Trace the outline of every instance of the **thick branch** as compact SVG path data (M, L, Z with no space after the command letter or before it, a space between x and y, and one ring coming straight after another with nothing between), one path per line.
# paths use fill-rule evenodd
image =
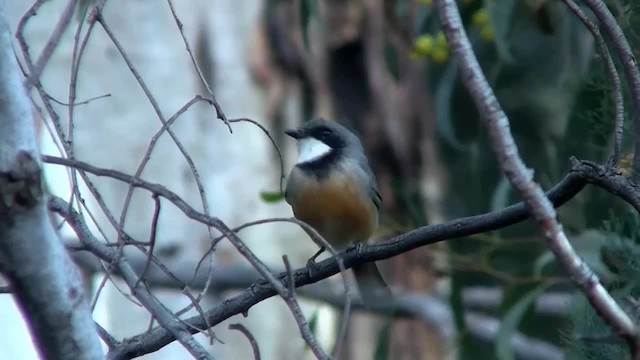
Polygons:
M571 157L572 168L572 172L584 178L588 182L597 186L619 197L635 208L635 209L640 214L640 188L636 184L613 168L608 168L590 161L581 160Z
M458 63L465 83L486 125L492 147L497 156L501 167L512 185L522 196L528 206L532 209L532 213L557 260L565 269L585 295L598 314L618 333L628 341L633 353L638 354L639 346L637 328L631 319L622 309L602 285L597 276L577 254L568 240L560 224L556 219L557 215L551 203L547 198L541 188L533 179L533 171L527 168L520 156L510 129L509 121L497 100L485 77L464 29L457 5L454 0L436 0L436 4L443 29Z
M49 359L102 359L104 355L94 325L80 274L59 239L51 223L46 208L40 166L30 103L19 76L16 61L13 53L9 26L6 20L5 2L0 2L0 250L0 270L8 280L11 290L26 320L40 356Z
M352 300L354 309L399 317L410 317L418 319L434 330L444 339L453 340L456 335L451 310L446 301L448 294L440 293L432 295L419 293L401 293L394 295L393 300L385 299L365 307L361 300L356 297ZM207 271L200 271L194 276L193 271L195 264L186 262L175 264L172 273L184 283L174 280L156 266L149 267L144 281L151 287L182 289L186 282L191 289L203 289L209 281ZM246 289L261 277L255 268L245 265L218 265L210 280L211 284L209 290L219 295L223 291ZM522 359L540 360L563 359L562 350L550 344L516 333L511 340L513 351ZM322 302L340 309L344 307L346 300L344 295L333 283L321 282L298 288L297 295ZM465 311L465 320L470 334L487 342L493 341L499 329L500 320L472 311ZM495 311L501 302L502 294L499 289L472 289L464 289L463 295L465 302ZM560 313L567 303L569 295L545 294L536 301L536 312L551 310L555 314ZM98 259L89 252L82 251L74 253L74 258L84 270L90 273L104 271ZM128 256L127 260L138 274L143 273L147 258L141 254ZM280 271L275 268L271 271Z

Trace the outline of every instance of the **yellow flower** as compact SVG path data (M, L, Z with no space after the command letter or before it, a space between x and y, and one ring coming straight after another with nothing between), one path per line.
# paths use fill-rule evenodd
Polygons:
M409 56L411 60L416 61L421 59L425 56L424 55L419 53L414 49L413 48L410 52Z
M448 46L446 38L443 32L439 32L436 36L435 42L436 46L436 47L440 47L447 48Z
M430 54L433 51L434 47L434 40L433 36L429 35L421 35L415 40L414 47L414 51L419 54L426 55Z
M482 38L487 41L490 41L494 39L494 33L492 28L488 25L481 27L480 35L481 37Z
M633 154L621 154L621 155L616 165L617 170L624 176L628 176L631 174L633 159Z
M442 63L446 61L449 57L449 52L448 48L444 47L436 47L431 54L431 57L434 62L438 63Z
M487 12L485 8L481 8L472 15L472 23L477 26L484 26L488 24L489 22L488 16Z

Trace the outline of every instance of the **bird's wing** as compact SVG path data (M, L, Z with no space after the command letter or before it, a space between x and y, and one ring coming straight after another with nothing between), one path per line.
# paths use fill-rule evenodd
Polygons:
M380 194L375 183L374 183L371 188L371 197L374 204L379 211L382 203L382 199Z
M377 187L376 178L373 172L369 166L367 161L362 167L364 171L367 175L367 177L369 184L369 188L370 196L374 204L379 211L382 203L382 198Z

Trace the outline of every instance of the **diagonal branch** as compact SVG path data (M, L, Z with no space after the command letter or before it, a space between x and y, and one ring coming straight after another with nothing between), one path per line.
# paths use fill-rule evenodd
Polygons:
M436 0L435 2L444 32L460 67L464 81L472 96L486 125L491 144L501 166L513 187L521 194L532 213L557 260L571 276L576 285L580 288L599 315L619 334L628 341L635 360L640 357L640 343L636 326L631 319L616 302L600 282L599 278L577 254L566 237L561 225L556 219L557 215L551 203L533 177L533 171L527 168L521 158L510 130L509 120L497 100L483 73L464 28L457 5L454 0Z
M91 233L82 219L81 215L71 208L68 203L57 197L52 197L49 204L50 209L64 216L69 219L69 223L76 233L84 246L97 256L106 262L112 264L130 288L132 292L140 302L165 329L175 337L185 348L191 354L198 359L212 359L211 355L193 338L191 331L193 329L188 329L161 303L150 293L146 286L138 281L138 276L125 258L119 255L118 251L103 244L96 238Z

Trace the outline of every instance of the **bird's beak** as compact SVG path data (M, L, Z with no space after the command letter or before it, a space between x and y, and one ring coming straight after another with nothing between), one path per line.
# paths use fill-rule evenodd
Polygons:
M299 129L288 129L284 131L286 135L287 135L297 140L303 137L302 131Z

